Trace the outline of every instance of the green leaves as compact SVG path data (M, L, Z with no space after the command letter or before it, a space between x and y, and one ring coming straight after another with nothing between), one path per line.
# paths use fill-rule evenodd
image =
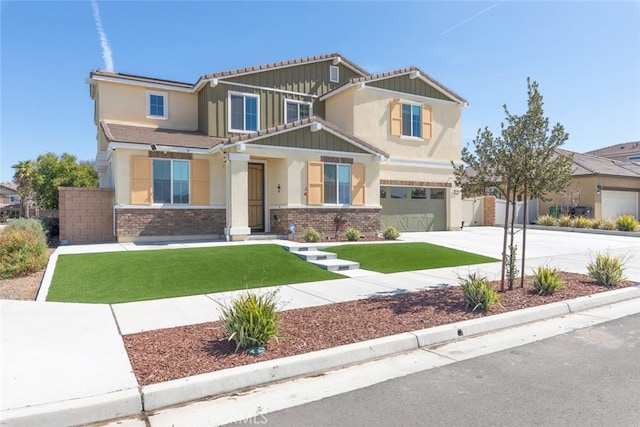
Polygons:
M459 278L460 283L462 288L464 297L467 303L466 308L471 307L473 312L477 309L484 311L489 311L494 304L501 305L499 295L495 289L486 278L475 273L470 273L467 278Z
M535 271L534 269L533 286L539 295L551 295L557 290L563 287L564 283L559 277L557 269L546 266L539 266Z
M618 256L613 256L607 253L596 253L595 258L587 266L588 275L597 281L597 282L606 286L614 286L626 280L623 273L625 266L625 260Z

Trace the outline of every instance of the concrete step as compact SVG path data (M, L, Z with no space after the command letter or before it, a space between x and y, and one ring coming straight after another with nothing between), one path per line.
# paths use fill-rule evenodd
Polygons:
M326 259L328 260L323 260L309 261L314 264L315 264L324 269L335 272L348 270L352 270L359 269L359 263L356 262L337 259Z
M284 237L282 235L257 233L258 234L252 234L246 237L246 240L249 241L272 240L276 240L281 239Z
M337 254L333 253L314 250L307 251L301 251L291 252L304 260L312 262L313 261L328 260L332 260L337 258Z

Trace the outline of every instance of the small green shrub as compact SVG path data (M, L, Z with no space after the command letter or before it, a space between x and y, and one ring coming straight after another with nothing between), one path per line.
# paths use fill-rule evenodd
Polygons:
M536 223L537 225L546 226L557 226L558 224L558 220L556 217L546 214L547 215L542 215L537 218Z
M615 228L620 231L634 231L639 228L639 224L635 217L627 214L628 215L622 215L615 219Z
M595 257L587 266L588 275L598 282L600 284L607 286L614 286L626 280L623 273L625 268L625 260L621 257L617 256L613 256L607 253L596 253Z
M47 264L47 243L42 228L38 229L30 226L22 227L25 223L21 223L17 227L9 226L0 233L0 278L5 279L26 275L37 272L45 268Z
M277 311L277 291L259 295L249 292L240 295L233 300L229 306L222 306L220 320L225 331L229 336L229 341L236 341L236 352L241 348L262 347L272 338L277 340L280 324L280 317Z
M312 227L308 227L303 233L303 238L305 242L318 242L322 239L322 235L316 230Z
M387 226L384 230L382 234L384 239L389 240L396 240L400 235L399 231L394 227L392 226Z
M558 226L563 227L570 227L572 223L572 220L570 216L568 215L563 215L558 218Z
M356 229L352 228L347 228L345 231L345 235L349 241L356 241L360 239L362 235L360 231Z
M614 230L615 228L615 223L612 221L607 219L601 218L603 219L594 219L592 226L593 229L610 230Z
M35 231L39 238L40 238L46 242L47 240L47 233L44 226L43 222L37 219L33 218L20 218L12 221L6 228L9 229L24 230L31 229Z
M579 216L574 218L572 222L572 226L576 228L583 228L587 229L588 228L592 228L592 220L589 218L581 216Z
M559 278L557 269L546 266L540 266L534 271L533 286L539 295L551 295L557 290L563 287L563 281Z
M459 278L467 308L472 307L472 311L479 309L483 311L489 311L494 304L501 305L498 293L486 277L473 273L466 278Z

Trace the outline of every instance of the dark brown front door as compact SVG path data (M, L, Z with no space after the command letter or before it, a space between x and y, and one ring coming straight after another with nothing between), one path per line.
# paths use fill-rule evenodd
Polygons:
M248 204L249 226L252 232L254 231L258 232L265 231L264 224L264 164L260 163L248 163Z

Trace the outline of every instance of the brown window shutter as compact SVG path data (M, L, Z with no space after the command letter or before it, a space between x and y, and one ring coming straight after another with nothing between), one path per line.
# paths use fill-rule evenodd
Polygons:
M190 169L191 167L190 175L191 179L190 186L190 199L192 205L209 205L209 161L201 159L190 160Z
M397 100L392 100L390 104L390 108L391 134L393 136L401 136L402 132L402 104Z
M365 191L366 187L365 170L365 166L361 164L354 164L351 166L352 184L351 194L352 200L351 204L356 206L360 206L365 205Z
M422 105L422 135L423 139L432 139L432 110L431 106L426 105Z
M308 161L308 178L307 201L308 205L322 205L324 202L324 181L323 162Z
M152 176L151 169L152 159L147 157L131 157L131 204L136 205L149 205L152 203L151 192Z

